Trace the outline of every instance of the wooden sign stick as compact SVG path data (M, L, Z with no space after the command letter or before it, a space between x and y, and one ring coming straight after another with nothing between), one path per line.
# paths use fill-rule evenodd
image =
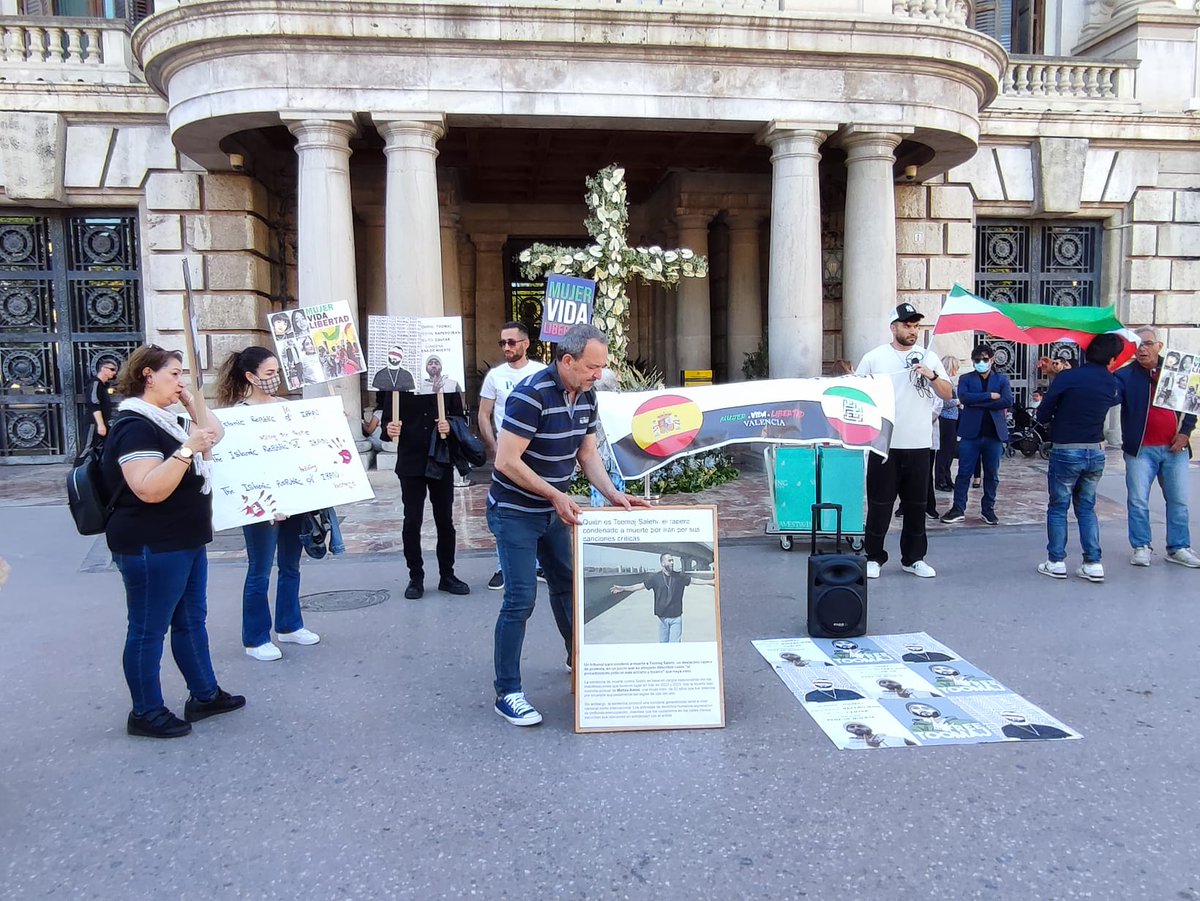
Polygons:
M438 391L436 395L437 401L439 423L446 420L446 414L445 401L443 392ZM439 436L444 440L445 436Z

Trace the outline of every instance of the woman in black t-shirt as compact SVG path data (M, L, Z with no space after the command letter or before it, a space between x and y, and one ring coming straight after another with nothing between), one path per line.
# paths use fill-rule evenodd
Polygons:
M248 655L256 660L269 661L280 659L282 652L270 639L272 621L268 595L272 568L276 559L278 564L275 611L275 629L280 642L312 646L320 641L319 635L304 627L300 602L300 565L303 548L300 537L303 518L301 514L292 516L276 515L273 521L261 521L242 526L247 550L248 568L243 590L242 642ZM217 388L217 400L222 406L265 404L283 401L274 395L281 385L279 361L271 350L258 346L231 353L222 366Z
M103 465L106 484L122 487L106 529L107 542L124 582L129 615L123 667L134 705L127 722L128 734L166 739L190 733L192 722L242 707L246 698L221 691L213 671L206 628L207 543L211 541L211 464L202 456L224 436L222 427L199 396L191 394L181 379L181 354L151 345L135 349L119 375L119 391L125 396L105 446ZM183 721L165 707L159 675L164 640L169 629L173 656L190 690ZM179 401L191 417L190 429L167 409Z

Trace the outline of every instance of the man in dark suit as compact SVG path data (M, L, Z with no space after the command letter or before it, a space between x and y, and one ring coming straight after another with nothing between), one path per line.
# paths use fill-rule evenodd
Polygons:
M981 516L988 524L997 525L999 521L995 513L996 492L999 484L999 466L1004 447L1009 437L1006 413L1014 403L1009 377L993 368L993 350L988 344L979 344L972 352L973 370L959 377L958 396L962 407L958 420L959 460L952 508L941 518L943 523L955 523L964 521L970 480L977 462L982 460L983 480L983 497L981 503Z

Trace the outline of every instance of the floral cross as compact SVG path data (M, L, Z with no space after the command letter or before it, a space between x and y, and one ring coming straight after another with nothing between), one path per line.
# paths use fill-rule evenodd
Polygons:
M658 281L673 289L683 277L705 277L708 271L708 259L688 249L664 250L657 246L631 248L627 243L629 218L624 169L612 164L586 180L588 216L584 224L595 243L583 249L539 244L522 251L518 257L524 277L533 280L544 278L548 273L595 279L597 286L593 323L606 332L610 340L610 353L615 363L623 364L627 355L630 302L626 292L626 284L636 274L646 281Z

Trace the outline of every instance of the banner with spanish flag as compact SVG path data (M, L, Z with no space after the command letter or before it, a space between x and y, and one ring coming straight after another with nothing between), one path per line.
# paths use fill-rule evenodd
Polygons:
M602 392L598 394L600 419L621 474L627 479L639 478L679 458L734 443L763 442L781 444L830 444L870 450L886 458L894 421L894 396L890 378L849 376L838 378L773 380L628 393Z

